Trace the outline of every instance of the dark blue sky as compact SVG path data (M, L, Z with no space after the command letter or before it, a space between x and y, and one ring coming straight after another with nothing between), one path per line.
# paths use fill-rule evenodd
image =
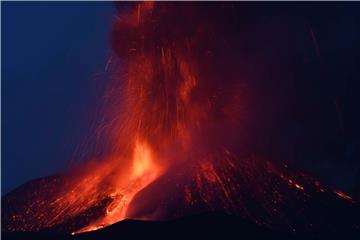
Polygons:
M2 177L2 194L31 179L52 174L66 167L72 159L77 145L82 142L89 130L89 126L94 110L94 105L99 95L98 87L102 84L105 64L111 50L110 41L111 26L115 11L112 2L2 2Z

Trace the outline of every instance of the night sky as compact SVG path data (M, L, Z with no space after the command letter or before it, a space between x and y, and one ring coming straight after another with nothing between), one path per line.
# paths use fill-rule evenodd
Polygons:
M111 50L109 38L114 11L114 5L110 2L103 3L95 2L2 2L2 170L2 194L31 179L53 174L66 167L73 158L76 148L87 134L93 113L95 104L101 92L97 90L104 80L103 75L105 64Z
M49 3L39 2L37 3L2 3L2 183L2 194L31 179L53 174L66 167L74 158L76 148L88 134L102 88L106 80L104 68L111 51L110 41L111 25L115 10L113 3ZM334 3L325 6L320 4L306 5L298 2L298 7L278 3L279 7L270 6L272 13L266 16L267 6L255 11L259 16L252 16L248 10L243 12L263 23L275 21L269 17L277 14L283 18L299 15L304 19L303 29L292 29L291 22L280 21L292 34L295 44L293 52L287 54L291 59L287 66L282 74L274 73L284 77L288 73L293 74L292 83L286 79L259 82L259 86L266 87L265 93L270 95L277 91L286 95L286 87L296 93L296 97L290 96L294 101L296 109L290 109L294 114L289 117L280 116L274 127L270 124L264 131L262 141L267 142L264 152L290 163L311 173L332 186L336 186L352 194L360 196L360 147L359 110L360 28L359 3L346 4ZM253 42L264 48L272 48L263 38ZM262 114L272 114L278 110L270 104ZM308 41L304 46L302 41L296 34ZM265 104L268 96L262 95ZM280 103L287 101L278 97ZM285 87L279 83L287 83Z

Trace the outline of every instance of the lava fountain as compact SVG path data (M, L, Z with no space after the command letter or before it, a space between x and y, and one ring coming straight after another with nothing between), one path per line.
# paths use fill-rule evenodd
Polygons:
M305 206L294 210L290 203L311 202L312 197L329 198L351 205L353 199L338 190L334 192L307 175L290 169L287 165L273 162L249 152L247 140L251 126L249 105L251 101L250 86L246 83L252 79L246 64L238 57L245 50L240 47L234 48L242 38L228 29L234 21L233 6L229 4L217 4L204 10L200 4L142 2L144 3L127 3L130 7L116 19L112 35L113 47L121 62L120 67L113 72L113 79L106 94L110 104L105 105L108 122L100 126L107 150L100 159L95 159L62 175L35 184L37 188L33 191L24 193L27 199L19 200L9 196L5 201L10 203L22 201L16 204L17 208L3 212L3 231L34 231L53 229L63 232L79 233L100 229L127 218L152 220L169 219L199 212L219 210L238 215L262 225L289 230L299 229L308 230L324 224ZM314 205L319 209L327 209L318 202Z

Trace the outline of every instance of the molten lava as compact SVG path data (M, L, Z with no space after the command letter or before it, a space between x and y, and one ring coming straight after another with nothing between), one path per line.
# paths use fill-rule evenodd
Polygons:
M156 165L153 158L153 155L150 148L146 143L136 142L133 153L130 171L128 177L124 183L124 175L116 175L112 183L116 187L108 194L113 200L106 208L105 216L102 218L90 224L90 225L75 232L77 233L96 230L112 224L121 220L125 219L128 206L131 202L135 194L140 191L156 179L161 173L161 167Z
M230 42L236 43L239 39L233 37L232 33L227 33L219 19L232 22L231 17L216 9L202 13L200 6L189 4L162 3L145 2L133 4L133 8L118 18L114 25L113 38L114 49L122 62L119 69L113 72L114 76L106 95L106 115L110 120L99 127L103 132L105 145L109 145L105 154L64 176L53 180L47 185L42 183L42 188L30 193L18 209L12 210L5 216L7 223L3 228L8 231L35 231L54 228L64 232L78 233L100 229L127 218L146 219L167 219L210 210L219 210L242 216L262 225L277 227L284 225L292 231L298 222L315 221L322 222L302 209L290 209L289 202L310 202L312 193L323 196L336 196L329 189L304 174L290 170L286 165L272 163L254 155L242 157L241 144L251 122L247 119L248 87L241 80L246 78L246 68L229 66L237 71L229 72L222 60L236 56L236 49L229 49ZM346 200L353 200L338 190L337 195ZM287 214L289 208L293 213Z

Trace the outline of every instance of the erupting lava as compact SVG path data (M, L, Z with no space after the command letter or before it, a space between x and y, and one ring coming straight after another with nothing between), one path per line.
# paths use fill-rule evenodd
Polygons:
M67 175L54 178L49 182L40 181L42 187L28 193L25 200L3 215L6 221L3 231L34 231L49 229L65 232L80 233L105 227L126 218L149 219L167 219L209 210L219 210L242 216L259 224L276 227L284 225L292 231L303 220L305 229L312 228L316 221L321 222L303 209L293 209L288 203L292 201L305 203L311 199L309 192L316 195L338 197L353 201L350 197L340 192L334 193L313 179L301 173L290 170L286 165L271 163L251 154L241 157L243 136L249 123L247 117L247 87L239 78L246 78L246 70L235 66L235 72L229 72L222 60L227 59L236 59L237 51L227 48L239 40L226 30L226 23L233 19L217 8L202 12L200 6L189 4L143 2L129 4L134 6L118 18L114 26L113 37L114 48L121 60L121 73L117 72L107 94L109 100L108 109L110 122L99 127L105 130L106 142L111 146L102 158L91 161L80 169L75 169ZM15 201L10 195L6 201ZM314 222L306 226L308 219ZM223 9L232 9L230 5ZM293 213L287 214L289 208Z
M151 150L146 143L136 142L133 153L131 169L128 169L129 173L126 180L123 179L124 175L116 176L112 184L115 186L112 192L109 193L109 197L114 200L106 207L106 213L104 217L92 223L88 226L74 233L76 233L95 230L112 224L121 220L125 219L128 206L135 194L139 192L157 178L161 173L161 167L154 162Z

